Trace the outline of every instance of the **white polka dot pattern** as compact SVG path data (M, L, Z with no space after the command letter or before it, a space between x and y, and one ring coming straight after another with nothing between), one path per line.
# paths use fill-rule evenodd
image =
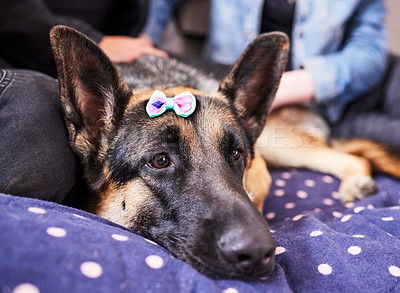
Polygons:
M294 221L298 221L304 217L306 215L301 214L300 215L296 215L295 218L294 216L292 220Z
M343 214L337 211L333 211L332 214L335 218L340 218L344 215Z
M333 179L331 176L326 175L324 176L323 176L322 180L324 181L322 182L329 183L333 183L334 180Z
M77 214L73 214L74 217L82 219L86 219L86 218L82 216Z
M285 181L281 179L277 179L275 182L276 187L277 186L282 187L286 186L286 181Z
M28 283L24 283L19 285L13 289L12 293L40 293L40 291L35 285Z
M321 274L325 275L329 275L331 274L333 270L331 266L327 264L321 264L318 266L318 270Z
M318 230L311 232L310 235L311 237L315 237L318 236L323 235L323 232Z
M239 293L239 291L235 288L228 288L224 290L223 289L223 293Z
M47 212L44 209L36 207L29 207L28 210L29 212L37 214L44 214Z
M145 238L144 240L149 243L157 246L159 245L155 242L149 239Z
M111 237L116 240L119 241L127 241L128 239L128 237L122 235L116 234L112 234Z
M297 197L301 199L306 199L308 197L308 193L307 192L303 190L300 190L296 192Z
M354 208L354 213L358 214L359 213L364 210L365 210L365 207L361 206Z
M296 203L290 202L288 203L287 203L284 205L285 209L291 209L295 208L296 205L294 204Z
M278 190L275 190L273 194L278 197L281 197L285 195L285 191L281 189L276 189Z
M341 222L344 222L342 223L346 222L351 219L352 216L350 215L346 215L342 217Z
M281 175L282 178L288 180L292 178L292 174L289 172L283 172Z
M332 206L334 203L334 201L333 200L329 198L325 198L324 200L323 198L323 203L328 206Z
M353 255L357 255L361 253L361 248L358 246L352 246L348 248L348 252Z
M400 268L396 266L390 266L388 270L389 270L390 274L396 277L400 277Z
M314 180L308 179L306 180L305 180L304 184L308 187L314 187L316 184Z
M102 267L98 263L90 261L88 261L83 263L82 263L80 267L80 270L83 275L89 278L94 279L99 277L102 275L103 271Z
M353 208L355 204L354 202L347 202L349 203L345 203L344 206L347 208Z
M276 217L276 213L274 212L270 212L266 214L265 217L270 220L275 218Z
M163 267L164 263L163 259L160 256L156 255L151 255L147 257L146 257L145 261L148 266L153 269L161 269L159 268Z
M54 227L48 227L46 231L48 235L58 238L60 238L66 236L66 230L62 229L64 228Z
M276 247L275 251L275 255L278 255L283 253L287 250L283 247Z

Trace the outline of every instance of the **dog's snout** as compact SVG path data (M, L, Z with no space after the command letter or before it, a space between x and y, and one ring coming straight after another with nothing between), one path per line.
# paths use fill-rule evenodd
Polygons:
M269 233L260 233L261 231L238 230L232 229L221 236L218 242L218 246L220 255L227 263L231 264L236 273L245 277L260 277L269 275L273 271L275 264L275 242Z

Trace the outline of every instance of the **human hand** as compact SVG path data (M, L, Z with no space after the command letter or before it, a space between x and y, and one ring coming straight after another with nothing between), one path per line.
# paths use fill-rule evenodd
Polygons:
M141 38L136 38L125 36L106 36L100 41L99 46L106 54L112 62L121 63L130 62L140 57L140 56L149 54L156 55L167 58L168 54L165 52L156 48L150 44L145 40Z
M303 69L298 69L300 70L288 71L283 73L275 98L270 109L270 111L276 108L286 105L292 104L305 103L310 101L314 98L315 94L315 88L311 74L307 70Z

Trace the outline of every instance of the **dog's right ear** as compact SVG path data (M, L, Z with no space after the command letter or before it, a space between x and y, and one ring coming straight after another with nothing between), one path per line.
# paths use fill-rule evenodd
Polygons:
M222 81L219 91L223 93L231 102L240 120L244 126L249 140L253 144L261 132L264 127L269 109L273 100L280 81L281 76L285 68L286 64L289 47L289 41L287 36L283 33L275 32L261 35L257 38L246 48L233 68L226 78Z
M56 26L51 30L50 39L57 67L60 86L61 97L65 113L66 122L68 129L71 146L84 160L88 160L99 152L103 140L112 132L116 122L121 116L127 102L132 94L128 87L121 79L112 63L95 43L77 31L65 26Z

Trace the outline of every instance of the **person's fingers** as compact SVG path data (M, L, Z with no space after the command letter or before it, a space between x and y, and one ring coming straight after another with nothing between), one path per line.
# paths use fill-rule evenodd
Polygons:
M105 36L99 45L108 56L113 62L130 62L138 58L143 55L151 54L166 58L168 58L168 54L166 52L156 48L152 45L141 39L135 38L115 36Z
M168 58L169 57L168 53L165 53L167 52L161 50L154 47L149 47L145 49L141 55L147 54L151 54L159 56L164 58Z

